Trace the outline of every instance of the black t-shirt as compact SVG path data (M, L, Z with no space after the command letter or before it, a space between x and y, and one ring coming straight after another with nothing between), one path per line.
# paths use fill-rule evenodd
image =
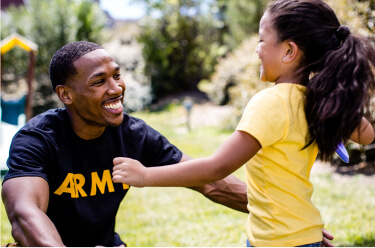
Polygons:
M147 167L171 164L179 162L182 156L181 152L164 137L141 120L130 116L124 113L124 119L122 125L115 127L107 127L101 136L92 140L83 140L74 133L67 113L65 109L50 110L31 119L13 138L7 163L9 170L3 181L16 177L31 176L42 177L48 182L50 193L47 214L55 225L65 245L70 246L90 246L101 245L108 246L119 245L119 240L114 231L115 227L115 219L120 203L128 191L128 186L112 182L113 161L114 157L127 157L138 160Z

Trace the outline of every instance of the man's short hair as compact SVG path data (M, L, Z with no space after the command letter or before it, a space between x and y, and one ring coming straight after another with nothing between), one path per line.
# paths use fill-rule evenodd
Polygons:
M74 62L86 54L92 51L99 49L104 49L99 45L91 42L85 41L76 41L78 42L73 42L63 46L55 53L51 60L49 68L49 74L53 89L55 91L57 85L65 85L68 79L77 74L77 71L74 65Z

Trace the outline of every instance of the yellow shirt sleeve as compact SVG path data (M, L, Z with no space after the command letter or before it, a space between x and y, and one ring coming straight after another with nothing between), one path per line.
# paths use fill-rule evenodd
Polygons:
M287 114L285 104L277 93L271 87L258 93L250 100L246 107L242 117L236 129L237 130L246 132L256 138L263 148L271 145L283 139L283 138L287 132L288 122Z

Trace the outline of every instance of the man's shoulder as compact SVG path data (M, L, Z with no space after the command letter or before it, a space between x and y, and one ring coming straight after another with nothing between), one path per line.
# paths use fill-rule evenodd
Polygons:
M37 115L30 120L25 126L41 126L53 122L51 123L61 120L59 121L63 121L65 119L66 109L62 109L56 108L58 109L52 109L48 110L43 113Z
M56 130L56 131L61 129L65 127L65 122L68 117L67 113L65 109L50 109L43 113L37 115L28 121L20 130L20 132L34 132L32 131L41 132L47 132L51 133L51 131Z
M153 128L143 120L139 118L135 117L132 116L126 113L124 113L124 117L123 121L121 125L121 132L126 133L127 136L139 140L145 138L143 137L148 137L153 139L157 139L161 136L163 136L163 135Z
M124 113L124 116L122 124L123 128L133 130L140 130L147 129L149 126L144 120L134 117L126 113Z

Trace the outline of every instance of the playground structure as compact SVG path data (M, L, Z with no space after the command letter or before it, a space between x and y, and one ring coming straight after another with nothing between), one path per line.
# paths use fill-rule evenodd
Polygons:
M39 47L33 42L18 34L14 33L1 41L1 85L0 98L1 96L0 113L1 118L0 127L0 157L1 177L5 174L8 169L6 165L6 161L9 155L9 149L12 139L15 134L32 116L32 107L33 83L35 64L35 55ZM27 81L27 94L15 99L8 99L4 97L3 86L3 56L15 46L17 46L29 53L29 63Z

